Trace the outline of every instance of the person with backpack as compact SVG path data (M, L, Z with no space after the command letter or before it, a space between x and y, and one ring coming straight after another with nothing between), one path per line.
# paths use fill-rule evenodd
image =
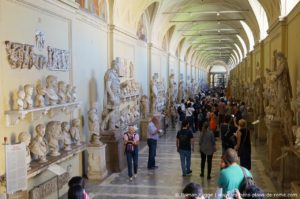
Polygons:
M131 125L129 127L128 125L128 130L126 133L125 132L123 137L125 146L125 152L127 159L128 168L128 172L129 180L132 181L133 179L133 175L132 168L134 171L134 177L136 178L138 167L138 150L139 140L139 136L136 132L135 126Z
M191 163L191 152L194 151L194 145L193 134L191 130L189 128L189 122L188 120L184 120L182 123L182 127L180 131L178 131L176 138L177 138L176 141L177 151L179 152L180 156L181 165L182 171L182 176L184 176L188 175L192 173L192 170L190 169Z
M200 177L204 177L204 171L206 159L207 157L207 179L209 180L211 179L211 175L212 163L213 154L216 150L215 138L213 133L209 127L208 123L206 121L203 125L203 129L201 133L199 141L201 158L201 170Z
M225 168L223 168L220 172L218 180L218 188L222 188L223 196L230 195L232 196L235 195L235 190L237 189L242 193L244 193L246 188L247 188L245 184L249 183L249 181L253 180L252 175L249 170L237 164L238 158L237 152L234 149L230 148L225 151L225 152L222 157L222 159L225 163Z

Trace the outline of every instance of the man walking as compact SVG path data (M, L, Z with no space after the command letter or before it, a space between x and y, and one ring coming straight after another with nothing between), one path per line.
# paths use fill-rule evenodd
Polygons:
M182 172L182 176L184 176L188 175L192 173L192 170L190 169L191 163L191 151L194 151L194 147L193 134L191 130L189 128L189 121L185 119L182 123L182 129L177 133L177 137L176 141L177 151L179 152L180 156Z

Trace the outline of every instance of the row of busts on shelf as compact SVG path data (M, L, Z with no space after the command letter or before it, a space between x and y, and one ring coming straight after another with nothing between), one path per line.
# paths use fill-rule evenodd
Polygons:
M50 75L46 77L46 88L45 88L40 84L36 85L36 93L34 96L34 86L29 84L25 85L23 90L18 91L18 97L16 101L16 106L17 110L31 109L35 107L39 107L38 108L47 106L46 105L46 104L50 106L58 104L63 104L73 102L75 102L77 98L76 91L76 87L69 84L67 84L63 81L61 81L57 82L57 77L52 75ZM47 103L45 103L45 96L47 100Z
M129 124L135 123L140 117L139 105L137 104L133 105L129 105L123 109L121 110L120 119L120 126L123 127L127 126Z
M70 123L68 122L50 121L46 126L43 124L38 124L35 128L35 136L32 138L31 134L27 132L21 132L18 136L19 142L24 142L26 146L26 153L27 151L26 160L29 170L30 168L30 164L31 160L37 160L41 163L47 162L47 155L54 156L59 156L61 151L68 151L72 150L72 145L78 146L82 144L80 136L80 119L73 119Z
M131 96L136 96L140 94L140 84L134 80L128 80L121 84L121 98L125 98Z

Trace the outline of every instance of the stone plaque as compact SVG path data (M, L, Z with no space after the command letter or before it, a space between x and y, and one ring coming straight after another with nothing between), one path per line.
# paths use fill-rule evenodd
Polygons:
M30 198L33 199L42 199L51 194L52 193L57 191L57 177L53 177L53 178L34 188L30 191Z

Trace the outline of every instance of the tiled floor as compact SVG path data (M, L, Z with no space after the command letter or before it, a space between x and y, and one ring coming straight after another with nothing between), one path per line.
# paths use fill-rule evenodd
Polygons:
M180 163L179 155L176 151L176 147L175 143L176 131L169 130L165 136L161 137L158 144L156 161L159 166L157 170L147 170L148 147L147 146L141 149L139 155L139 169L137 178L130 182L127 175L127 169L119 173L112 174L102 182L98 184L90 183L86 190L88 192L91 199L102 199L121 198L125 199L130 198L140 199L151 198L183 198L178 196L185 185L190 182L196 182L202 185L205 193L215 193L217 186L217 180L219 172L219 167L221 151L220 146L220 141L217 142L218 147L213 159L212 179L208 181L205 176L204 178L200 178L200 157L198 144L198 140L196 137L196 149L192 156L192 166L193 174L188 177L182 177ZM258 159L261 155L256 152L256 148L253 146L252 162L253 166L252 173L257 184L266 192L275 192L275 188L270 178L266 174L262 160Z

